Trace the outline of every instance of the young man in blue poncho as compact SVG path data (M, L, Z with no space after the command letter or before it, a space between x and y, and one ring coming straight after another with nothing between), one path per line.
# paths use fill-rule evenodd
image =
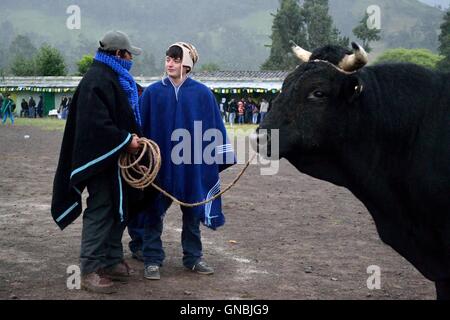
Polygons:
M219 173L226 168L235 163L235 156L228 139L217 102L211 90L202 84L190 78L189 74L198 60L197 50L190 44L180 42L171 46L166 53L165 69L168 77L148 87L141 98L141 114L143 134L157 143L161 149L162 167L155 183L183 202L196 203L209 199L220 192L220 182ZM200 227L201 223L214 230L225 223L221 202L221 198L202 206L194 208L182 207L183 221L182 233L183 265L194 272L207 275L215 273L213 269L202 260L202 245ZM160 280L160 268L163 264L165 256L161 239L164 215L171 204L170 200L160 193L150 199L141 224L144 224L142 250L145 267L145 278L152 280ZM138 235L139 223L129 225L130 234ZM135 244L141 240L132 237Z

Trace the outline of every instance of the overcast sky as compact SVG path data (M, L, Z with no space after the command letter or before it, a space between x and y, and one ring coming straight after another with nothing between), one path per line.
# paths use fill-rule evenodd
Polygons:
M428 4L434 6L440 5L445 8L446 8L450 7L450 0L418 0L420 1Z

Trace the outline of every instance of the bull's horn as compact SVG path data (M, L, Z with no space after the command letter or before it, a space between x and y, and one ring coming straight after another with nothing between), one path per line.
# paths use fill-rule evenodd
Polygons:
M368 62L368 55L364 48L353 42L352 41L352 46L354 50L354 54L348 55L347 54L339 64L339 67L344 70L347 71L351 72L359 69L365 66Z
M307 63L312 55L312 53L306 50L305 50L299 46L293 41L291 39L290 43L292 44L292 49L294 53L300 60Z

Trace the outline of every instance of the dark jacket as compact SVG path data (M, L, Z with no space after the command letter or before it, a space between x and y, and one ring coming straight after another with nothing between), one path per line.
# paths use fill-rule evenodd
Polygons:
M233 101L229 103L229 107L228 112L232 113L236 113L238 111L238 107L236 102L234 101Z
M28 103L30 108L32 108L36 107L36 103L35 100L31 98L29 101L29 103Z
M29 110L28 109L28 103L26 101L22 101L21 104L21 109L25 111Z
M134 116L126 95L120 85L117 74L109 67L95 60L92 66L80 83L74 95L70 108L63 139L58 167L54 181L52 205L52 215L55 221L62 230L78 218L82 211L81 193L85 188L89 179L102 172L108 172L111 182L114 209L117 213L117 218L124 222L129 212L128 197L139 197L139 192L130 189L121 177L118 165L118 157L131 142L133 133L140 135Z
M8 98L6 98L5 100L4 98L1 108L1 113L10 113L14 111L13 109L14 101L12 99Z

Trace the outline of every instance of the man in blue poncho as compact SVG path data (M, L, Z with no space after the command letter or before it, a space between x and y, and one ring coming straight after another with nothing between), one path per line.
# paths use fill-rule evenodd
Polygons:
M141 114L143 134L157 143L161 150L162 166L156 181L158 185L183 202L196 203L211 198L220 192L220 172L235 163L235 157L225 129L217 102L211 90L202 84L190 78L189 74L198 60L197 50L190 44L179 42L169 47L166 53L165 69L168 77L148 87L141 98ZM201 223L214 230L223 225L225 221L220 197L214 201L196 208L182 208L183 218L182 236L183 258L183 266L200 274L212 275L215 271L202 260L202 247L200 227ZM163 264L165 256L161 239L164 216L172 202L160 193L148 199L148 207L141 217L141 226L144 225L142 250L145 267L145 278L152 280L160 280L160 268ZM139 234L139 223L132 223L129 227L130 234ZM133 239L135 244L139 239Z

